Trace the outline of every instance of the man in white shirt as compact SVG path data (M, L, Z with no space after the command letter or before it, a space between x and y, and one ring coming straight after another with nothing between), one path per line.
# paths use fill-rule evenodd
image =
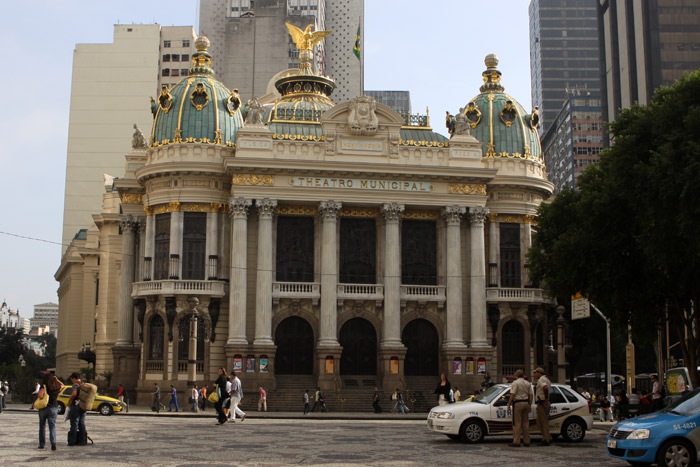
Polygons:
M531 384L524 379L524 372L518 369L515 373L516 380L511 386L511 393L507 408L510 412L512 406L512 411L514 423L513 432L513 443L508 445L512 447L520 447L520 437L522 432L524 446L530 447L529 421L529 417L532 401L532 391Z
M237 413L241 418L241 422L245 420L246 415L238 406L239 402L243 397L242 385L240 380L234 372L232 372L231 388L230 392L231 400L231 404L229 417L234 423Z
M198 412L198 408L199 392L197 384L194 384L194 385L191 392L191 397L193 402L192 411L193 412L197 413Z

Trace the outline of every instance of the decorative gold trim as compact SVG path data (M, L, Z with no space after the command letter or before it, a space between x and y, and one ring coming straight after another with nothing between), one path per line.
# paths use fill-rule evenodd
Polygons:
M163 85L161 92L158 98L159 105L160 109L162 109L164 113L168 113L168 112L172 106L172 101L173 103L172 97L168 90L167 86Z
M184 105L184 96L187 95L190 86L194 80L191 76L187 81L186 87L183 93L180 105L178 116L178 122L177 124L174 143L182 143L181 132L181 123L182 113ZM169 144L169 141L167 139L163 140L164 144Z
M479 123L481 119L481 112L476 105L474 101L473 101L468 104L466 109L464 110L464 114L471 128L475 128ZM472 117L469 117L471 113Z
M446 148L450 146L448 141L443 142L433 141L426 141L404 140L399 140L399 145L403 146L424 147L431 147Z
M371 207L343 207L339 212L339 217L351 217L374 218L379 217L380 213L379 208Z
M495 157L495 149L493 127L493 102L495 97L494 93L488 93L489 107L489 120L490 140L487 147L487 152L486 157Z
M503 108L500 113L500 118L503 123L508 127L512 126L513 122L517 119L518 115L517 109L511 100L507 100Z
M214 83L212 79L207 79L211 87L213 95L213 100L215 108L215 126L216 128L215 133L214 144L222 144L222 134L220 130L219 120L219 116L218 101Z
M537 217L533 215L524 215L524 223L533 225L537 225Z
M202 203L183 203L180 210L184 212L210 212L210 206L206 204Z
M231 92L229 96L226 101L226 108L230 115L232 116L240 109L241 105L241 101L238 89L234 88Z
M489 222L494 223L498 222L498 214L496 213L490 213L488 216Z
M197 111L201 111L205 107L209 101L209 94L207 93L203 83L200 82L196 84L194 91L190 95L190 100L192 104L196 109ZM204 103L200 104L195 104L195 98L200 96L204 96Z
M152 206L144 206L143 208L146 216L150 216L152 215L154 210Z
M259 185L268 186L274 186L274 177L271 175L265 175L261 176L254 174L234 174L232 178L232 185L251 185L255 186Z
M216 213L221 212L225 209L225 204L221 203L209 203L209 212Z
M487 195L487 184L478 184L474 185L466 184L454 184L450 183L448 192L468 195L472 194L483 195Z
M493 214L493 217L490 216L489 218L491 222L510 223L526 223L526 215L508 214Z
M401 218L405 219L426 220L439 220L441 216L440 211L430 210L406 210L401 213Z
M303 141L309 141L320 142L325 141L325 136L301 135L279 134L274 133L272 138L278 140ZM304 122L307 123L316 123L321 124L316 122ZM280 120L274 122L285 122Z
M159 205L153 208L153 212L157 214L172 212L180 212L181 202L170 202L168 203Z
M316 216L318 213L318 208L314 206L297 206L284 205L276 207L276 213L279 215L285 215L308 216Z
M136 194L122 193L121 195L120 193L121 204L141 204L142 202L142 194Z

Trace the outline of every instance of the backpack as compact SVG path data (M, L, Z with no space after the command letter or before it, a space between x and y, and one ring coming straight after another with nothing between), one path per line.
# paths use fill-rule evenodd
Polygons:
M89 383L83 383L80 387L78 396L79 402L79 406L82 410L87 411L92 410L94 402L96 397L97 391L96 385Z

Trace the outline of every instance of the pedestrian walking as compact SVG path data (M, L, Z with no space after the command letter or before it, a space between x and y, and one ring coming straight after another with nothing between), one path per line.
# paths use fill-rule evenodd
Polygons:
M654 412L659 410L664 407L664 398L665 396L662 392L662 386L659 380L658 375L652 375L651 380L653 384L651 393L644 395L648 398L651 397L651 411Z
M177 392L176 388L172 385L171 386L171 393L170 391L171 396L169 404L169 412L172 412L173 404L175 407L175 412L179 412L179 409L177 397Z
M194 384L194 385L191 392L192 412L196 413L198 412L199 398L199 392L197 384Z
M514 422L513 433L513 442L508 446L515 447L520 447L520 439L522 435L524 446L530 447L529 420L529 414L532 402L532 392L531 385L524 378L524 372L518 369L515 373L516 380L511 386L511 394L507 406L507 410L510 411L512 406L512 414Z
M232 371L231 387L230 418L234 423L237 415L239 415L242 423L246 419L246 414L239 408L239 404L243 397L243 393L242 386L241 382L234 371Z
M397 412L397 409L401 411L402 414L405 414L406 409L402 395L398 387L396 389L392 395L392 397L395 401L393 409L393 412Z
M443 372L441 375L441 380L433 393L438 395L438 405L445 405L451 401L450 397L451 385L449 381Z
M266 398L267 394L265 390L261 387L259 387L259 392L258 411L261 411L261 407L266 413L267 409L267 405Z
M119 400L122 407L126 407L127 405L124 401L125 394L125 390L120 382L117 395L117 399Z
M308 415L310 410L309 394L309 390L307 388L303 396L304 406L304 412L303 410L304 415Z
M551 437L549 429L549 420L550 406L549 389L551 385L551 381L545 376L544 369L540 367L535 369L534 374L537 381L535 393L536 409L536 415L537 425L543 438L539 445L544 446L548 446L551 442Z
M373 403L374 413L381 413L382 409L380 405L379 406L380 400L380 393L377 386L374 388Z
M34 390L31 394L35 396L37 396L41 387L40 383L37 381L35 381L34 386ZM29 409L32 410L34 409L34 405L33 402Z
M5 398L8 393L9 389L6 382L0 381L0 412L1 414L5 407Z
M49 433L49 440L52 450L56 450L56 431L55 427L58 411L58 407L57 398L63 386L56 376L47 371L45 371L41 387L36 399L44 399L46 393L48 396L48 401L46 407L38 408L39 422L39 449L44 449L45 445L45 427L48 423Z
M204 385L200 388L200 402L201 400L200 406L202 411L204 412L206 407L207 401L207 387L208 386Z
M72 384L72 391L67 405L68 415L70 422L70 430L68 436L68 445L70 446L87 444L87 433L85 423L85 416L86 412L79 405L79 394L82 383L79 372L75 372L70 375L70 379Z
M159 413L161 405L160 400L161 394L160 389L157 383L154 383L154 390L151 394L153 395L153 405L152 410L156 412L157 413Z
M311 409L311 412L315 412L317 405L321 404L320 403L320 393L321 395L320 387L316 387L316 392L315 390L314 399L315 397L314 403Z
M223 410L224 399L228 399L228 394L225 392L227 380L226 370L221 367L218 370L218 376L215 382L215 386L214 390L218 396L218 400L213 404L217 412L217 425L223 425L227 420L227 416Z

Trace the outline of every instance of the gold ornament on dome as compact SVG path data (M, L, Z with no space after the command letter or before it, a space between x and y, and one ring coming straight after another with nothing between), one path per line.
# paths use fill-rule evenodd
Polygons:
M468 195L472 194L483 195L487 195L487 186L484 184L477 184L473 185L467 184L454 184L450 183L448 193L455 193Z
M141 204L142 202L142 194L132 194L124 193L120 195L122 205L123 204Z
M238 89L233 89L227 100L226 107L230 115L233 116L239 109L241 105L241 101Z
M209 96L203 84L204 83L197 83L194 90L191 94L190 97L192 104L196 109L196 110L201 111L208 102Z
M261 176L254 174L234 174L232 178L232 185L250 185L255 186L259 185L268 186L274 186L274 177L271 175L265 175Z
M479 124L481 117L481 113L479 109L473 101L467 105L464 113L471 128L475 128Z
M283 205L276 207L276 214L281 215L311 216L315 216L318 212L318 208L314 206L297 206Z
M515 106L512 101L508 100L505 104L500 114L501 121L506 124L507 128L511 126L515 120L517 116L517 111Z
M161 92L158 98L158 101L161 109L166 113L169 111L172 106L172 98L170 94L166 85L163 85Z

